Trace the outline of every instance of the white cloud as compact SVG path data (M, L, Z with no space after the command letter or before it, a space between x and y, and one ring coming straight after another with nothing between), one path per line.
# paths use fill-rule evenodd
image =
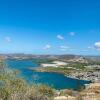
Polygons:
M77 49L70 49L70 51L75 51Z
M100 42L95 42L94 46L96 50L100 50Z
M90 51L86 49L80 51L86 52Z
M76 35L75 34L75 32L70 32L69 34L72 36Z
M69 47L67 46L63 46L63 45L59 47L62 49L69 49Z
M66 51L71 47L66 46L62 46L64 45L60 46L60 50L62 51Z
M65 39L64 38L63 36L59 35L57 35L57 38L61 40Z
M67 49L59 49L62 51L67 51Z
M47 44L43 49L47 50L51 48L51 45Z
M11 42L12 41L10 37L5 37L5 41L7 42Z
M94 47L88 46L88 49L92 49Z
M93 46L88 46L88 48L86 49L91 50L95 50L95 47Z

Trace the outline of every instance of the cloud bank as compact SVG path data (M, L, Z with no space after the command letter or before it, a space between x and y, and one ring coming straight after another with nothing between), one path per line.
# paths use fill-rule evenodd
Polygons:
M94 46L96 50L100 50L100 42L95 42Z

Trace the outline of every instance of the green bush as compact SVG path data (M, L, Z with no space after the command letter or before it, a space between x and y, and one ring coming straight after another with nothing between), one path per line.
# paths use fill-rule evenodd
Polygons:
M34 84L31 86L30 86L27 84L26 83L23 79L19 78L16 78L15 73L0 73L0 84L1 82L0 87L0 100L51 100L51 97L52 99L54 93L52 88L49 87L44 85L34 85Z

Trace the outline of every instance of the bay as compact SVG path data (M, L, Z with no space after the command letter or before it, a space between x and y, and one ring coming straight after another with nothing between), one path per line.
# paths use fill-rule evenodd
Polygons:
M31 68L40 67L38 63L36 63L33 59L29 60L31 59L27 60L20 60L8 59L10 60L6 60L6 65L7 63L8 67L14 70L19 70L20 72L21 73L17 76L22 78L25 79L28 84L34 84L32 83L39 84L44 84L52 87L56 89L75 89L75 90L79 88L80 86L84 86L84 84L88 84L90 82L88 81L75 79L67 77L61 74L49 72L35 72L29 69L31 66Z

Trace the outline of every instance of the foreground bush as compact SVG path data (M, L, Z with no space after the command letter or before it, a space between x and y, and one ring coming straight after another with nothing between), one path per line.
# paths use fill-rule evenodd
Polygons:
M0 100L52 100L54 93L53 89L47 86L43 85L34 85L30 86L27 84L26 83L23 79L17 78L16 78L14 73L0 73Z

